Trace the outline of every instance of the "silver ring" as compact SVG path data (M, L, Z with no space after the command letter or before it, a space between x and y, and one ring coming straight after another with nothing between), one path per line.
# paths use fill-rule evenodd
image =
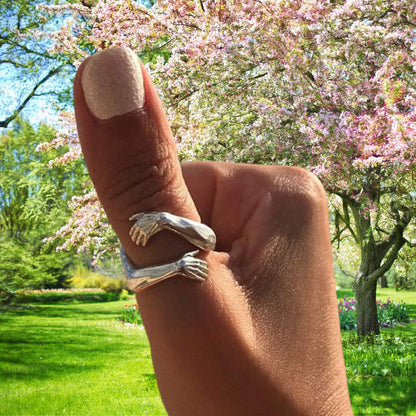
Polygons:
M163 230L168 230L178 235L197 247L198 249L206 251L215 249L216 241L216 236L213 230L207 225L165 212L143 212L131 216L129 220L135 220L134 224L131 228L129 233L132 240L135 244L145 246L153 235ZM122 264L127 278L127 287L131 290L137 292L153 285L173 276L179 275L185 277L198 281L204 281L208 273L208 265L206 261L197 258L198 250L186 253L181 258L174 262L142 268L136 268L128 258L122 246L120 252Z

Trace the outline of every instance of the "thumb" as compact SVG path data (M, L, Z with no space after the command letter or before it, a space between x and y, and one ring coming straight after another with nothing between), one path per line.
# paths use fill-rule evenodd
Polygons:
M128 236L132 223L128 218L139 212L158 211L165 211L194 220L199 221L199 215L185 185L171 132L163 109L150 78L133 51L126 48L112 48L92 56L85 61L79 70L75 79L74 94L77 124L80 141L92 181L109 220L131 260L141 267L170 261L175 259L189 249L188 243L169 233L161 233L150 240L146 248L137 248Z
M199 215L185 184L177 157L175 146L163 109L148 75L133 52L123 48L113 48L88 58L80 68L75 79L74 96L79 137L90 174L100 200L108 217L128 256L138 266L154 265L175 260L184 253L192 250L188 243L171 233L161 232L155 235L145 247L138 247L130 239L129 230L132 225L128 218L138 212L164 211L198 221ZM282 399L253 349L254 335L248 304L244 293L237 285L227 265L227 255L211 251L205 256L209 269L208 279L202 283L182 278L171 278L138 294L137 298L151 347L153 362L161 395L169 414L193 415L258 414L260 404L269 410L260 414L273 414L269 409L275 409L276 402ZM214 188L205 179L203 193L215 193Z

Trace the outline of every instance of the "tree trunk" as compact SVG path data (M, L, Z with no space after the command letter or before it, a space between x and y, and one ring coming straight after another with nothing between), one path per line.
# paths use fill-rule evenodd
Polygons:
M393 205L391 207L395 224L390 234L383 240L379 240L380 236L376 239L371 216L363 213L361 206L355 200L349 199L343 199L345 214L344 219L356 243L360 245L361 259L360 269L353 284L353 289L356 301L357 330L358 336L363 336L380 333L379 325L377 315L376 293L377 285L377 281L384 276L386 272L390 270L406 240L403 236L406 228L412 219L414 214L401 205L399 209ZM355 227L355 231L352 229L348 213L348 208L350 208L354 218Z
M353 287L354 294L356 301L357 331L358 336L364 336L374 334L379 334L380 332L377 314L376 296L377 280L369 281L365 276L359 275L354 282Z
M379 280L380 287L383 288L387 288L388 286L387 278L386 275L383 275Z
M376 295L377 283L378 277L374 278L374 272L379 269L383 257L380 254L372 232L370 218L364 216L358 212L354 212L355 216L360 228L359 232L361 237L361 262L359 272L353 284L353 289L356 302L357 332L358 336L363 336L380 333L377 315Z

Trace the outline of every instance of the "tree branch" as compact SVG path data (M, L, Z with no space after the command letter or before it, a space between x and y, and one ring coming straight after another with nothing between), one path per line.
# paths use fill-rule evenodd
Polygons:
M10 64L14 66L15 68L24 67L26 66L18 62L8 59L0 59L0 64Z
M59 72L66 64L63 64L49 71L47 75L37 82L30 92L23 101L18 107L11 115L0 121L0 127L5 128L15 119L17 118L20 113L31 99L36 96L36 92L40 86L44 84L47 80Z
M396 226L393 232L389 238L384 244L386 246L378 245L382 250L381 255L384 255L380 258L384 258L387 253L388 254L385 260L381 266L366 277L369 282L378 280L381 277L390 269L397 258L399 252L404 245L408 242L403 235L406 228L412 219L412 215L406 215L400 219L402 220Z
M406 241L403 237L399 237L396 241L390 251L389 254L381 266L373 272L367 276L367 281L376 281L386 273L391 267L396 259L401 248L402 248Z
M43 58L49 59L53 59L50 54L46 53L47 52L42 53L29 48L25 45L18 42L14 40L2 37L1 38L4 42L2 43L6 44L6 43L13 47L19 48L23 51L28 54L32 54Z
M344 197L342 200L344 216L343 219L344 223L347 227L351 234L356 244L359 244L359 240L357 235L353 228L352 229L349 213L348 206L348 202Z

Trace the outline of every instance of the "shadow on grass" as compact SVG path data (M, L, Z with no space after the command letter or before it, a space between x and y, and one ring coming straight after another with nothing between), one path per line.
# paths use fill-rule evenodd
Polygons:
M355 414L360 415L373 415L377 414L390 415L404 415L415 414L416 404L416 398L415 379L412 377L407 378L399 377L359 377L349 381L349 389Z
M416 305L412 304L406 304L407 309L410 317L413 317L411 318L416 319Z
M9 307L0 309L0 322L3 318L7 319L12 317L36 315L38 317L51 318L80 319L85 320L85 319L94 321L101 318L104 319L110 315L116 316L118 312L115 311L114 308L109 308L107 303L104 307L98 307L104 303L57 303L59 304L37 305L16 305L13 307Z
M117 325L122 328L115 320L121 311L121 303L114 305L107 305L106 309L102 310L96 304L62 305L28 307L11 309L4 316L0 317L0 368L2 376L9 380L58 379L63 375L74 374L97 369L115 362L124 360L128 357L135 357L140 349L148 351L148 345L143 337L131 339L127 334L119 330L120 334L115 333ZM107 357L107 361L103 362L103 357Z
M399 325L389 328L383 329L382 332L388 334L392 336L405 337L410 337L416 339L416 323L410 323L412 324ZM410 316L415 316L416 314L416 310L414 313ZM416 355L416 350L415 353Z

